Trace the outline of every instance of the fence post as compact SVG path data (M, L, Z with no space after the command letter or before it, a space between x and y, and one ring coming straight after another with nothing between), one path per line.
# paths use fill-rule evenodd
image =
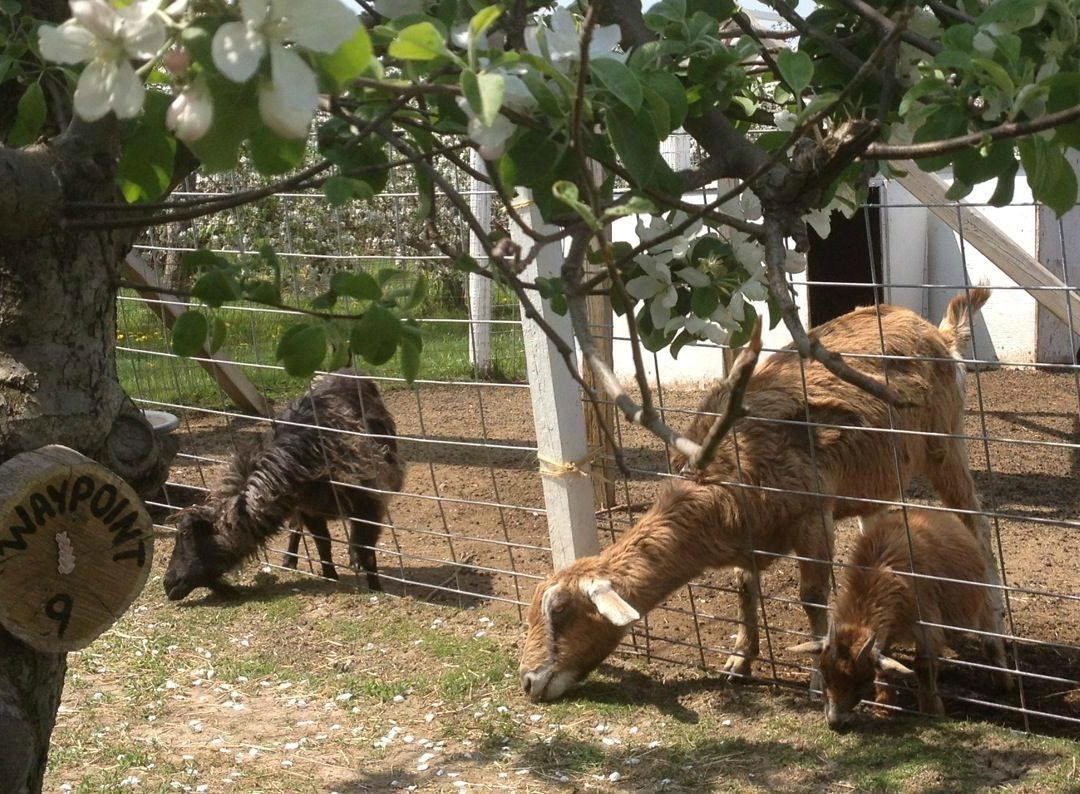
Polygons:
M1037 207L1036 234L1036 257L1051 273L1060 278L1074 290L1080 285L1080 205L1072 207L1059 221L1051 209L1040 203ZM1037 305L1035 362L1057 364L1073 364L1078 353L1078 334L1041 305ZM1074 151L1067 154L1067 160L1080 176L1080 156Z
M589 450L580 389L555 346L537 324L523 316L522 325L528 375L553 564L556 570L583 556L595 554L599 549L592 486L589 475ZM521 275L527 281L559 275L564 254L559 244L548 244ZM534 303L544 319L564 340L573 345L569 318L555 313L548 302L534 295ZM538 211L525 191L518 191L525 194L516 205L532 229L542 233L554 231L553 227L544 224ZM511 224L512 239L526 249L533 243L516 224Z
M616 421L614 401L606 400L591 404L583 393L587 426L587 444L594 463L591 475L593 482L594 499L597 506L608 509L615 507L616 499L614 453L604 427L614 431ZM598 349L599 356L610 369L614 370L613 311L609 293L586 296L586 309L587 319ZM582 364L582 372L585 381L596 391L601 392L599 383L590 366ZM602 168L595 161L591 166L593 180L602 182L604 176ZM592 265L586 262L584 270L589 277L605 269L603 265ZM611 240L611 224L605 230L606 239ZM595 240L589 248L596 249Z
M470 273L468 279L469 317L469 359L475 374L480 377L489 374L492 368L491 343L492 280L478 274ZM490 231L491 217L491 203L490 186L473 178L469 201L472 213L486 231ZM483 266L487 265L485 249L475 234L469 231L469 254ZM483 172L485 165L478 153L474 149L471 154L471 164L474 169Z

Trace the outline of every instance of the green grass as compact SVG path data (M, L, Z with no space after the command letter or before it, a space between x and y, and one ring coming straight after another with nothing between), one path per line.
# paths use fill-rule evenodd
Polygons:
M219 408L226 399L218 386L197 363L172 357L169 335L159 318L128 291L123 291L118 309L118 345L132 350L118 350L117 372L126 391L136 397L157 402ZM218 355L223 359L251 365L241 368L257 388L271 400L293 397L303 391L307 382L291 377L277 367L275 348L284 329L297 322L299 317L249 306L215 309L228 328L227 342ZM462 320L467 316L435 296L420 311L428 321L420 323L424 341L419 378L438 381L471 380L476 376L468 356L468 323L445 321ZM521 381L525 376L524 348L520 330L513 326L493 325L491 334L493 369L483 377L495 381ZM395 357L377 368L361 363L361 367L378 376L401 377L400 361ZM495 305L495 316L516 319L516 308L502 295ZM383 388L397 387L391 383Z
M671 791L1076 791L1078 744L1066 740L1025 735L987 723L912 718L866 719L854 730L839 735L827 728L819 706L796 694L755 686L723 686L692 671L616 658L564 701L539 706L522 698L515 673L522 629L511 612L490 608L460 610L334 589L292 592L288 576L278 591L237 601L210 600L181 607L165 602L156 574L136 605L111 631L69 661L79 684L68 688L54 740L46 791L66 781L79 791L115 790L125 778L139 777L138 791L165 790L173 780L217 790L282 792L388 790L392 780L433 792L451 790L441 768L480 788L529 791L596 790ZM234 691L246 708L238 713L223 708ZM216 785L235 772L242 773L230 790ZM421 752L437 755L419 770Z

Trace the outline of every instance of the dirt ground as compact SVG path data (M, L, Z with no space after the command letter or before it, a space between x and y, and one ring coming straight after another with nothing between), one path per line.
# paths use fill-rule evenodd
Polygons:
M1074 736L1080 715L1080 684L1063 682L1080 680L1080 581L1075 562L1080 552L1079 529L1042 522L1080 521L1080 450L1066 446L1080 444L1080 390L1075 375L1003 368L968 377L967 433L981 439L968 442L971 465L985 509L1003 517L994 520L1009 584L1027 591L1010 594L1009 609L1015 635L1026 640L1014 646L1019 669L1035 675L1023 679L1022 691L1006 697L994 691L983 673L950 664L941 673L951 713L1025 727L1019 708L1048 715L1031 717L1026 726L1044 732ZM378 556L388 592L454 606L482 605L515 621L519 616L517 602L528 601L536 581L551 569L548 546L528 389L512 385L486 385L482 387L424 386L417 392L393 390L384 395L397 420L409 469L404 491L392 504L393 531L383 532ZM699 674L721 665L735 630L735 603L726 573L716 571L670 600L627 643L628 652L647 655L659 670L696 665ZM191 413L182 418L181 450L168 491L169 504L184 506L203 497L199 488L211 487L232 447L237 433L257 432L252 422ZM756 675L800 685L807 679L801 660L782 650L805 626L794 563L781 561L764 574L765 612L771 641L764 640ZM644 472L667 470L662 447L638 428L620 427L630 467ZM617 503L641 508L655 491L656 482L645 475L616 483ZM667 388L662 400L676 426L689 422L676 411L693 409L703 392ZM623 509L600 521L602 529L618 531L637 513ZM856 528L843 521L838 530L838 556L844 556ZM918 482L910 495L915 500L933 498ZM967 647L963 656L981 663L978 653ZM1003 709L969 701L1001 702ZM343 568L343 588L353 587ZM336 560L345 561L344 548L337 549Z

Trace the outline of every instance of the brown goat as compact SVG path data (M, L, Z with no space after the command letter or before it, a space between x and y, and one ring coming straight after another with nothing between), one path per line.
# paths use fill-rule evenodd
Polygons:
M747 676L759 651L757 617L758 573L782 554L799 555L800 594L814 637L824 636L827 628L826 608L833 544L833 518L867 515L882 509L869 500L893 500L915 475L926 475L946 507L970 511L980 510L961 434L964 399L954 358L962 354L969 338L971 314L987 300L990 291L980 288L954 298L939 329L907 309L885 306L855 310L811 331L828 349L850 354L851 365L879 379L887 366L888 383L904 404L890 413L889 406L789 349L773 355L751 378L743 401L747 414L721 442L715 457L697 481L673 480L661 487L655 503L632 529L597 556L577 560L537 587L527 616L528 630L520 670L522 687L533 700L555 699L614 651L629 624L708 568L737 568L741 627L725 671ZM700 444L717 414L725 410L727 391L720 386L705 398L686 436ZM993 560L986 519L969 512L963 520L982 542L988 560Z
M995 633L999 628L987 587L979 586L987 580L985 561L977 539L954 513L908 507L906 523L903 509L895 509L870 517L851 554L825 638L804 643L789 650L815 655L823 684L825 714L830 727L840 728L849 722L854 707L871 693L876 677L891 673L918 678L919 709L926 713L943 715L944 709L936 688L937 661L947 646L947 636L966 629ZM981 636L984 653L996 668L1007 667L1002 638L993 633ZM915 644L915 672L886 655L891 648L898 644ZM892 689L878 684L875 701L885 704L892 702ZM1002 669L997 674L1002 688L1011 689L1011 676ZM899 571L913 572L930 578L903 576Z

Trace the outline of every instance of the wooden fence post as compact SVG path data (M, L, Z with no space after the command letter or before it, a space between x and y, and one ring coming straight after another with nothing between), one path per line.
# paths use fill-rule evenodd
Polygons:
M469 359L475 374L480 377L489 374L492 368L491 342L492 294L492 283L490 279L472 272L468 277L469 317ZM471 212L486 230L490 230L491 216L491 198L489 186L474 179L469 200ZM486 253L481 242L471 230L469 236L469 254L483 266L487 265ZM474 149L471 159L471 166L482 172L486 165Z
M1075 293L1080 287L1080 205L1073 207L1059 220L1052 210L1041 203L1037 209L1036 230L1036 258L1054 275L1064 280ZM1072 329L1040 304L1037 308L1036 331L1036 352L1035 361L1042 363L1061 364L1074 364L1080 348L1080 332ZM1067 154L1067 158L1075 170L1080 175L1080 154L1074 151ZM1074 312L1074 320L1080 320Z
M523 313L522 326L539 459L554 568L559 569L579 558L597 553L599 548L589 462L589 450L580 388L557 349L537 324L527 319ZM548 244L521 276L526 281L559 275L563 258L560 244ZM534 303L545 321L573 347L573 339L569 319L554 312L549 303L535 294ZM526 222L539 233L550 233L555 229L544 223L526 191L520 191L519 208ZM532 242L515 223L510 231L515 242L527 249Z
M594 462L592 472L594 499L597 506L610 509L616 505L616 471L614 463L614 452L604 430L605 426L614 431L616 418L614 402L608 400L593 404L583 395L587 425L587 442L590 456ZM614 371L613 341L613 310L609 293L587 296L586 301L587 320L595 340L599 355L609 368ZM598 392L602 392L590 366L583 364L582 373L585 381ZM604 172L599 164L592 163L593 180L602 181ZM587 275L592 275L604 269L604 265L591 265L587 261L584 268ZM604 232L610 241L610 224Z

